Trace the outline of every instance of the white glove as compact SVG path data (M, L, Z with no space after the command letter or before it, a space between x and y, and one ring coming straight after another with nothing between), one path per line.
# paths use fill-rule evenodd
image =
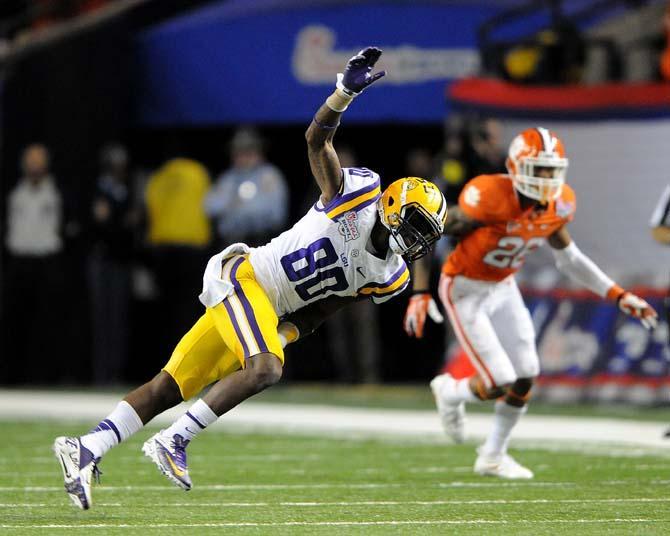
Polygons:
M444 319L431 295L427 293L419 293L412 296L409 301L404 320L404 329L409 336L414 336L417 338L422 338L427 314L435 323L442 323Z
M617 301L619 308L626 314L635 318L639 319L643 326L648 329L652 329L656 328L658 321L658 316L656 311L643 299L627 291L621 295Z

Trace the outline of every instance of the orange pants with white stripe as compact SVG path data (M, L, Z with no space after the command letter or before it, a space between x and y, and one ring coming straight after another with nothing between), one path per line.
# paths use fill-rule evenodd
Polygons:
M206 386L244 367L246 358L262 353L273 353L283 364L284 354L277 330L279 320L267 295L255 278L254 271L246 256L236 256L223 262L223 278L232 281L235 291L215 307L207 308L204 314L180 340L164 370L174 378L180 389L183 399L187 400L196 395Z
M513 276L508 277L501 281L495 282L471 279L460 275L452 276L442 274L439 285L439 295L458 340L485 384L489 388L511 384L519 378L533 378L539 374L539 361L535 341L535 332L532 320Z

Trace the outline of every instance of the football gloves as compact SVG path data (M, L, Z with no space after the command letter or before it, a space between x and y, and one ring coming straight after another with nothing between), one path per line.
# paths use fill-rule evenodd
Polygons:
M376 47L367 47L351 58L350 58L343 73L338 73L336 87L348 95L353 97L358 95L371 84L385 76L386 71L380 71L372 75L371 72L382 53L382 50Z
M656 328L658 321L658 316L656 311L643 299L630 292L626 291L617 299L617 303L622 312L630 316L639 320L645 328L650 329Z
M427 315L436 323L442 323L444 319L431 295L427 292L415 294L410 298L404 319L404 329L408 336L419 338L423 337L424 328Z

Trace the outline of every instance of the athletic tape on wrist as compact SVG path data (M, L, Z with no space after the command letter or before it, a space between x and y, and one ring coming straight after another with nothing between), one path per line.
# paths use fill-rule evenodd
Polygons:
M347 94L338 88L326 99L326 105L332 110L336 112L341 113L345 111L354 98L354 96Z

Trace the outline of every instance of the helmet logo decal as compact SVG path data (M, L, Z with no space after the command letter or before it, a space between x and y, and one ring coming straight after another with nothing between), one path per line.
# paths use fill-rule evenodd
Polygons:
M360 237L360 233L357 225L358 221L358 214L354 211L346 212L339 222L338 229L339 234L343 236L346 242L354 240Z
M538 127L537 130L540 134L543 146L544 152L552 154L555 152L556 148L557 141L556 137L552 136L548 129L542 127Z
M481 199L481 194L478 188L474 186L469 186L465 189L464 196L464 202L469 205L475 207L478 205Z

